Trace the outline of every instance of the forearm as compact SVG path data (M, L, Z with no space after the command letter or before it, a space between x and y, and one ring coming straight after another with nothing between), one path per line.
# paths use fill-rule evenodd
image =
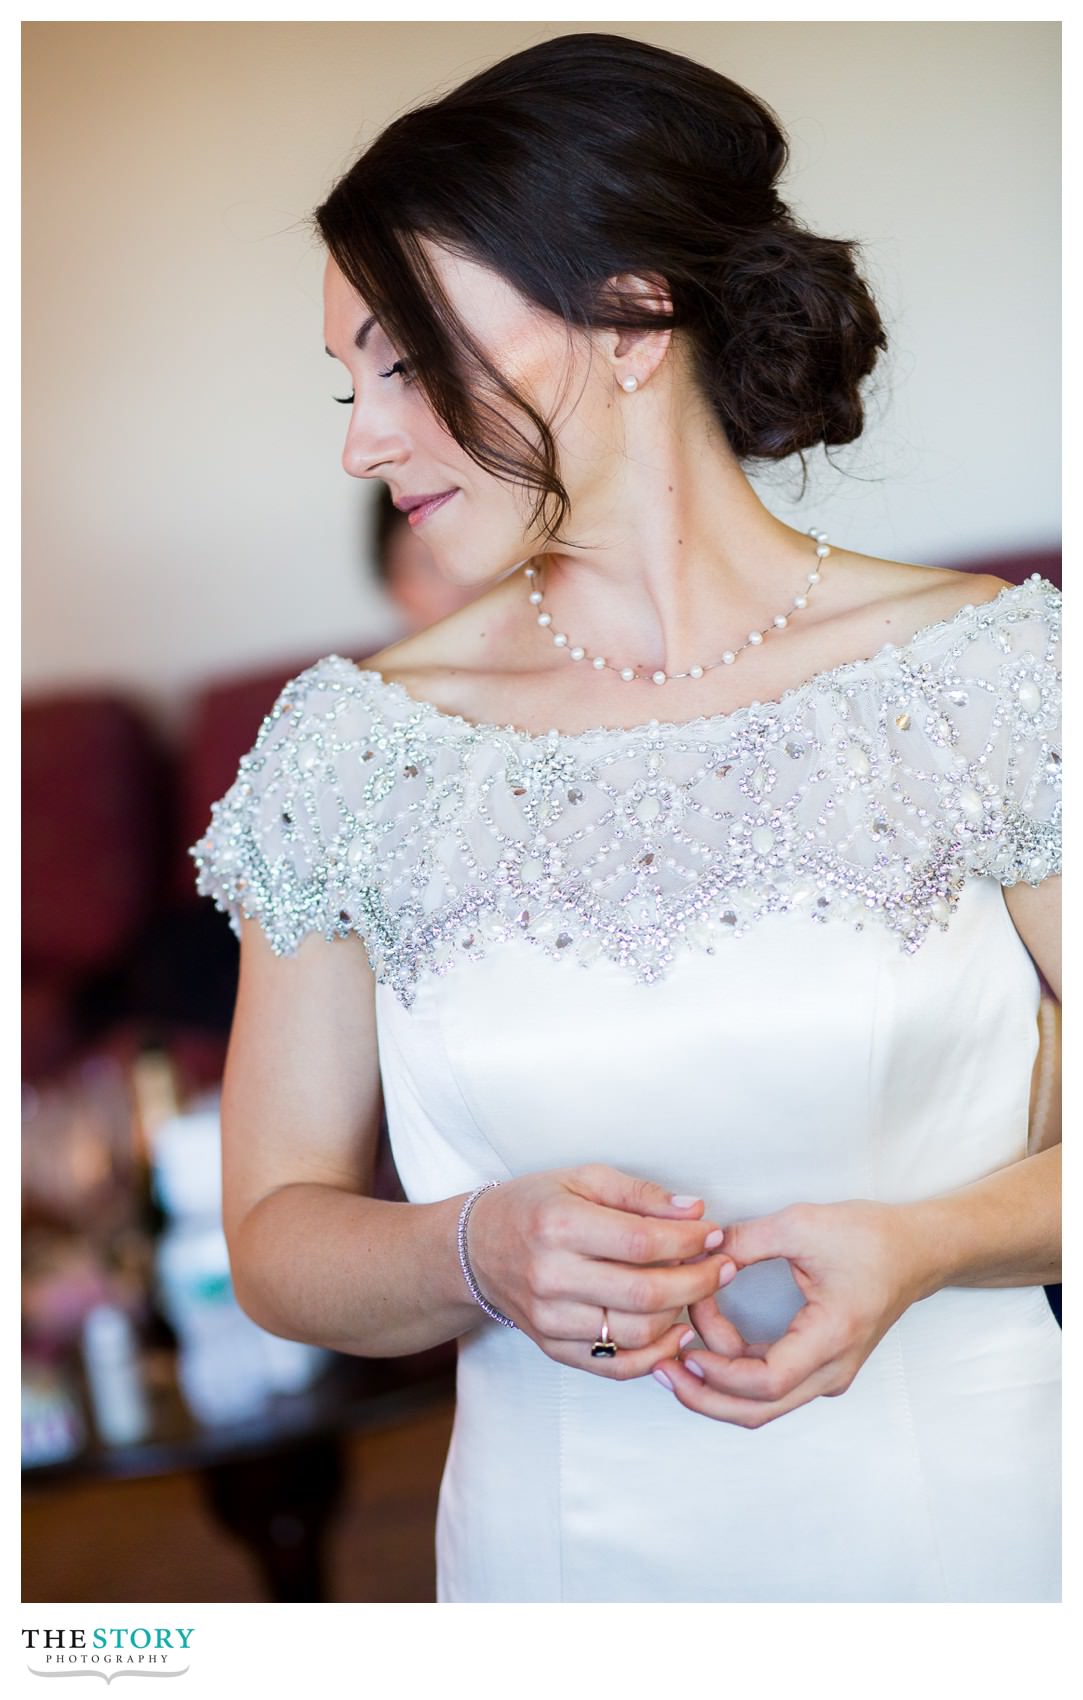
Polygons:
M905 1232L918 1298L923 1298L945 1286L1000 1287L1052 1283L1060 1281L1061 1243L1061 1149L1058 1144L954 1191L896 1207Z
M393 1357L420 1351L461 1334L485 1318L465 1283L457 1251L457 1220L468 1193L426 1204L384 1201L315 1183L296 1183L269 1194L248 1213L229 1246L234 1288L239 1303L251 1318L272 1333L364 1357Z

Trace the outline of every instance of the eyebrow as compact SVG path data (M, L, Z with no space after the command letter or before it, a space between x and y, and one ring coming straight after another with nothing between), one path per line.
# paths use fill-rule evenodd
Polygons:
M356 333L354 339L354 346L359 349L364 349L368 337L376 321L376 315L370 315L363 323ZM329 348L325 347L325 352L333 358L337 358Z

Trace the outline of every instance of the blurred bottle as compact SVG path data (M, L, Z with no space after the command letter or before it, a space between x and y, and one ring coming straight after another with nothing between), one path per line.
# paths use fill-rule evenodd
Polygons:
M283 1340L260 1328L237 1304L232 1285L227 1246L221 1223L221 1161L218 1105L176 1116L159 1125L153 1141L153 1190L166 1223L157 1243L156 1278L158 1302L179 1339L177 1376L183 1394L196 1419L209 1424L244 1420L258 1414L273 1393L299 1391L308 1385L330 1354L306 1343Z
M142 1376L139 1343L131 1319L120 1307L106 1302L91 1307L84 1320L82 1334L82 1355L94 1426L101 1442L108 1446L134 1445L146 1437L152 1424Z
M149 1171L157 1129L177 1115L180 1109L179 1087L173 1062L167 1050L151 1038L142 1045L130 1066L129 1084L132 1102L132 1141L134 1158L145 1172Z

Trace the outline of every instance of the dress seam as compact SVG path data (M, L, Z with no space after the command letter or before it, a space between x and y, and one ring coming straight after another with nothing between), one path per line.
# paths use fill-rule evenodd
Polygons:
M566 1366L559 1365L558 1427L558 1555L559 1597L562 1604L566 1599L564 1575L564 1545L565 1523L564 1500L564 1473L565 1457L564 1450L566 1414L565 1399L568 1370Z
M869 1198L879 1201L881 1197L881 1187L876 1171L880 1155L879 1127L874 1124L875 1077L878 1052L879 1016L885 968L882 952L877 952L875 956L873 982L871 990L871 1013L868 1026L869 1037L866 1055L865 1078L865 1138L861 1147Z
M491 1165L482 1161L483 1153L460 1153L482 1179L513 1179L511 1169L482 1129L481 1120L452 1060L447 1041L444 1010L438 1006L433 1012L432 1031L444 1067L445 1077L464 1111L472 1134L492 1159ZM411 1079L408 1065L403 1071L406 1078ZM478 1181L464 1183L464 1191L468 1185L477 1185ZM397 1035L393 1035L396 1046L401 1050Z
M904 1416L911 1441L931 1543L936 1555L942 1587L942 1598L945 1602L952 1600L940 1538L932 1509L922 1449L911 1405L903 1344L900 1328L901 1317L889 1332L894 1338L895 1363Z
M944 1600L949 1598L946 1570L931 1504L921 1448L909 1395L899 1318L889 1331L889 1337L893 1337L895 1365L903 1413L915 1461L930 1538L939 1570ZM881 1153L878 1127L873 1138L874 1079L876 1062L876 1036L880 1029L878 1018L884 979L884 965L882 957L878 956L871 1003L870 1038L866 1070L866 1124L870 1134L863 1146L864 1162L870 1197L878 1200L883 1196L877 1169Z

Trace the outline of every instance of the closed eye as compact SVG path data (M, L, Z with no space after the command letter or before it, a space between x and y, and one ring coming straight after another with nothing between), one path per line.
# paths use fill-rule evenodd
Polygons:
M404 384L410 383L414 375L414 369L411 363L400 359L395 362L387 371L379 372L378 375L383 378L390 378L397 375L402 377ZM356 398L354 393L347 397L334 397L335 401L345 405L353 405Z

